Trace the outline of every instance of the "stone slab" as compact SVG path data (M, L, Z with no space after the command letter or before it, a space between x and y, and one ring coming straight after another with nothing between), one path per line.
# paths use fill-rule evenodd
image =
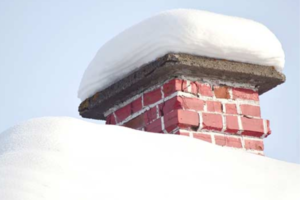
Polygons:
M236 83L237 84L245 84L250 85L258 90L259 94L262 94L270 90L285 81L285 75L275 70L275 68L270 66L263 66L239 62L197 56L186 54L170 53L148 64L143 65L136 71L119 81L82 102L79 107L79 112L82 117L86 118L101 119L105 119L104 114L108 109L123 102L136 95L141 93L151 87L164 82L172 78L181 77L202 81L207 79L212 80Z

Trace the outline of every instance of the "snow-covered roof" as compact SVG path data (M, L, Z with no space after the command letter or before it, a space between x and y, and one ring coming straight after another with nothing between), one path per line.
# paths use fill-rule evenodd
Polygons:
M197 199L266 200L280 200L284 199L293 200L300 199L300 166L232 149L225 148L184 136L147 133L122 127L94 124L70 118L41 118L28 121L14 127L0 134L0 200L42 200L46 199L65 200L123 199L137 200L146 199L157 200L174 199Z
M183 53L237 61L268 66L274 66L278 71L282 71L284 64L284 53L280 43L274 34L262 24L251 20L211 13L205 11L181 9L163 12L139 23L129 28L112 39L102 46L86 70L81 82L78 93L78 97L83 100L104 89L110 85L123 78L144 64L148 63L170 52L177 53Z

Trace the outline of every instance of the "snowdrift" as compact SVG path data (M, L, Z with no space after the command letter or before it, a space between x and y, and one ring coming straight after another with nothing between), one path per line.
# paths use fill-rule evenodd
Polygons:
M128 199L133 200L150 199L163 200L167 199L180 200L204 199L259 200L280 200L284 199L295 200L300 199L300 166L232 149L227 149L184 136L158 134L142 132L122 127L102 125L98 125L70 118L41 118L28 121L14 127L0 134L0 200L64 200L68 199L77 200L93 200Z

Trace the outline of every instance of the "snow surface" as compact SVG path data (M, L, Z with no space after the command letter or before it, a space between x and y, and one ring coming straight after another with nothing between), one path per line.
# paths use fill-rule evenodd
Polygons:
M122 127L94 124L71 118L41 118L28 121L14 127L0 134L0 200L7 200L64 200L68 199L77 200L100 200L125 199L136 200L147 199L164 200L168 199L177 200L210 199L253 200L300 200L300 166L232 149L224 148L184 136L148 133Z
M170 52L177 53L185 53L230 60L269 66L273 66L279 71L283 71L284 61L284 53L280 43L276 37L270 30L260 23L250 20L241 18L222 15L204 11L179 9L163 12L139 23L129 28L112 39L102 46L86 70L82 79L78 92L78 96L82 101L121 79L135 70L142 65L150 62Z

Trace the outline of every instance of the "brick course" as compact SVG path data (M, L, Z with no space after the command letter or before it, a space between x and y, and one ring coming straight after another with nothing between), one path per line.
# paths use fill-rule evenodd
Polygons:
M232 88L232 91L233 99L243 99L257 101L259 100L259 97L257 92L249 89L236 88Z
M241 113L242 114L246 116L255 117L259 117L261 116L260 107L258 106L249 105L243 104L244 105L240 105Z
M230 96L229 89L228 87L220 86L215 86L214 89L214 93L217 99L218 98L224 99L228 99L232 98Z
M169 81L154 89L145 92L125 105L118 106L115 110L108 114L106 123L120 125L149 132L162 133L170 133L180 135L188 136L222 146L245 149L248 151L253 151L263 153L263 141L259 137L267 137L271 132L269 125L269 121L261 119L258 93L250 89L237 88L215 85L193 81L182 80L177 78Z
M225 132L236 134L237 134L240 129L239 130L238 117L236 116L226 116L226 127Z
M227 114L237 114L237 109L236 104L228 103L229 104L225 104L225 109Z
M195 86L195 90L199 92L196 93L200 93L203 96L210 97L214 96L213 95L212 89L210 85L197 82L196 81L194 88Z
M244 142L245 144L245 148L248 150L254 150L263 151L264 149L264 145L262 140L247 140L247 138Z
M242 148L242 145L241 138L238 138L226 136L222 136L216 135L215 138L216 144L221 146L225 146L238 148Z
M144 106L147 106L155 103L161 99L162 97L161 89L159 88L157 89L156 89L152 91L145 93L143 98L144 102Z
M221 115L219 114L203 113L202 112L203 124L203 128L209 130L214 130L221 131L223 128L223 120Z
M222 103L217 101L206 101L207 107L207 111L212 112L217 112L221 113L222 111Z
M212 143L212 139L210 134L206 134L195 132L194 134L193 132L193 137L197 139L198 139L208 142Z
M158 133L162 133L163 130L162 129L161 119L158 119L149 124L145 127L145 131L150 132Z
M130 105L131 104L127 105L119 109L115 112L116 117L118 122L120 122L124 120L131 115L131 109Z
M174 79L164 84L163 87L164 96L166 97L172 94L177 91L181 91L182 89L182 84L183 80L178 79Z
M242 134L245 135L256 137L261 137L264 133L263 120L261 119L254 119L243 117L241 117L242 124L243 128L243 130Z

